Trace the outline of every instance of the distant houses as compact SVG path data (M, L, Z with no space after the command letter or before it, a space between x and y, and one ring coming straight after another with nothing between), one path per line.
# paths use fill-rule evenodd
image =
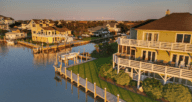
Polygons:
M2 15L0 15L0 29L8 30L9 29L9 25L13 24L14 22L15 24L15 20L13 18L4 16Z

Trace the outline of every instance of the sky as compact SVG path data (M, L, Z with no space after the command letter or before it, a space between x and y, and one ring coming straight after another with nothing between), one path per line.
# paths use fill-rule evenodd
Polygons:
M158 19L164 16L167 9L169 9L171 13L176 12L188 12L192 13L192 0L0 0L0 15L4 15L5 16L14 18L16 20L20 20L41 19L47 19L60 20L58 19L67 20L102 20L133 21L139 20L154 19Z

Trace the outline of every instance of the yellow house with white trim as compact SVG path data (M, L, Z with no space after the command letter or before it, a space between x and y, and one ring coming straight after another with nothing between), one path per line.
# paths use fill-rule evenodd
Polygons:
M70 30L66 28L58 28L54 26L54 22L51 20L37 20L32 19L30 23L31 23L31 24L32 40L35 41L39 42L52 43L58 43L65 40L65 38L69 35L71 35L71 30Z
M136 28L137 33L133 33L135 37L130 39L126 38L118 38L118 52L113 55L113 67L117 66L117 72L124 69L128 74L129 72L131 76L134 80L134 69L135 71L135 78L138 82L137 86L139 89L139 80L143 80L147 77L153 77L157 76L164 81L164 84L168 82L172 82L181 83L192 88L192 83L188 80L192 80L192 62L191 58L192 54L192 15L189 13L171 13L173 14L166 13L166 16L154 21ZM145 74L147 76L140 77Z

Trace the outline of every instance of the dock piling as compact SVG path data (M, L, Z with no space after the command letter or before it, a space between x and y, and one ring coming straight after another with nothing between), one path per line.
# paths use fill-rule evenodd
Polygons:
M72 73L72 69L71 72L71 84L73 82Z
M77 87L79 87L79 74L77 74Z
M67 78L66 67L65 68L65 78Z
M96 83L94 81L94 97L95 99L97 95L96 92Z
M119 94L117 94L117 102L119 102Z
M104 102L107 102L106 90L106 88L104 89L104 93L105 97L104 95L105 99L104 97Z
M86 88L85 86L85 91L87 94L87 77L86 79L86 84L85 82L86 86L85 84Z

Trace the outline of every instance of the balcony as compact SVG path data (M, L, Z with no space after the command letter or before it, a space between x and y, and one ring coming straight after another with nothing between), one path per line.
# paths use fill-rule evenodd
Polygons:
M127 67L133 68L141 70L146 71L157 73L165 75L165 74L169 76L176 77L184 79L191 80L192 78L192 70L188 69L190 68L183 67L181 68L172 66L170 63L170 65L166 63L162 63L147 61L143 61L139 59L132 58L127 56L125 56L121 54L116 53L114 54L113 55L113 61L117 64L122 66Z
M157 49L162 50L173 51L182 52L191 53L192 51L192 44L182 43L175 43L165 42L149 41L140 40L132 39L122 38L118 38L117 43L120 45L128 46L139 47L144 48Z
M34 34L34 36L43 37L68 37L66 35L56 34L57 35L52 35L40 34Z

